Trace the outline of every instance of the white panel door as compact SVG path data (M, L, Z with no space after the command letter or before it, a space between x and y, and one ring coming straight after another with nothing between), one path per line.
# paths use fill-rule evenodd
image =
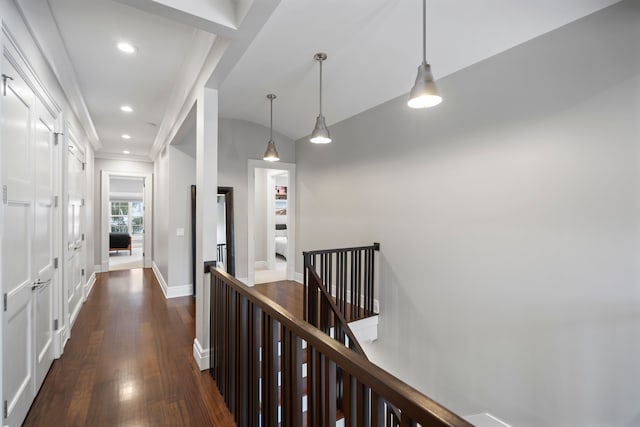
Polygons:
M35 98L32 92L16 71L5 59L3 65L3 72L14 79L5 81L2 98L2 141L3 153L2 157L3 185L6 185L6 194L4 222L2 290L6 302L3 317L3 392L7 407L7 416L4 421L4 425L19 426L23 421L35 395L33 368L34 354L34 336L32 287L36 276L33 270L33 236L34 186L33 173L34 157L31 135L31 127Z
M81 218L83 193L84 175L83 165L84 159L83 154L75 143L71 137L68 141L68 204L67 249L67 288L68 308L70 316L69 328L71 328L77 317L83 301L82 288L83 277L82 274L82 251L83 247Z
M55 245L54 212L55 155L54 132L55 119L47 109L37 100L36 105L36 118L34 132L35 192L34 249L33 253L36 278L33 288L34 303L35 369L35 390L39 389L53 361L53 294L55 277L54 272Z

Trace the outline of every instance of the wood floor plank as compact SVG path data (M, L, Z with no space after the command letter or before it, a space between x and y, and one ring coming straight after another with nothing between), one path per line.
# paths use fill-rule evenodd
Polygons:
M195 323L195 300L191 297L165 299L150 268L98 273L94 288L78 317L62 357L55 361L25 421L24 426L228 426L235 425L209 373L199 371L193 357L193 346Z

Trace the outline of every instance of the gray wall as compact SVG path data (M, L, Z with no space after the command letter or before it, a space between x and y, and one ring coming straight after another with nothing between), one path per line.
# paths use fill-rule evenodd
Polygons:
M170 151L170 174L169 187L170 201L168 205L169 212L168 235L169 273L167 282L169 286L177 286L192 285L191 218L191 186L196 184L196 163L194 158L171 146ZM183 229L184 236L178 236L177 229Z
M623 2L440 80L439 87L445 101L433 110L411 111L403 96L331 127L334 143L321 147L299 140L296 150L299 212L298 251L380 242L380 340L366 348L371 357L395 374L462 415L488 411L515 426L640 426L640 277L640 167L640 2ZM301 256L297 257L297 272L301 271Z
M153 210L153 260L165 281L168 282L169 262L168 244L169 235L169 157L170 147L166 147L157 157L154 163Z
M269 206L267 185L270 180L267 169L257 169L255 175L255 187L254 223L255 262L267 262L267 232L268 214L267 210Z
M247 229L248 219L247 215L248 203L247 185L248 167L248 159L262 159L269 136L269 128L250 122L231 119L219 119L218 162L218 186L233 186L234 193L236 264L236 277L247 278ZM292 140L274 131L274 139L282 162L295 163L295 146Z
M195 159L171 144L157 158L155 164L155 173L156 185L154 189L155 193L154 220L154 260L168 287L192 285L191 223L191 185L195 185ZM184 139L195 140L195 132L188 132ZM178 236L178 229L182 229L183 235Z

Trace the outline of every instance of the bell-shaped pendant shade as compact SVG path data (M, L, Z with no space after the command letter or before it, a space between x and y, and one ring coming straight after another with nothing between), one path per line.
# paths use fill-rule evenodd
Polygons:
M319 62L319 114L316 120L316 123L310 138L310 142L317 144L324 144L331 143L332 141L325 119L322 113L322 67L323 61L327 59L326 53L319 52L314 55L314 59Z
M332 142L329 131L328 127L326 125L325 119L323 115L318 115L315 126L313 131L311 135L310 142L318 144L324 144Z
M418 68L418 71L415 83L410 93L410 98L407 105L412 108L426 108L435 106L441 103L442 99L437 92L430 65L423 61Z
M279 155L276 149L275 144L273 140L270 140L268 143L267 148L264 155L263 160L268 161L274 162L280 160Z
M273 100L277 98L275 94L268 94L267 98L270 102L270 138L268 142L267 148L263 156L263 160L273 162L279 161L280 159L273 140Z

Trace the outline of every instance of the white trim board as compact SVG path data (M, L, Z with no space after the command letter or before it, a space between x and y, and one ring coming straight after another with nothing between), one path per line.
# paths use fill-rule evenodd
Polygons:
M96 281L96 275L95 271L94 271L89 278L85 286L86 289L84 301L86 302L86 301L94 286Z
M511 427L510 425L502 421L489 413L482 413L478 414L462 417L467 421L471 423L477 427Z
M209 369L210 365L210 349L203 349L197 338L195 337L193 347L193 354L197 364L200 370L203 371Z
M153 260L152 266L152 270L163 293L165 299L177 298L178 297L191 296L193 287L192 284L183 285L177 286L169 286L162 275L157 264Z

